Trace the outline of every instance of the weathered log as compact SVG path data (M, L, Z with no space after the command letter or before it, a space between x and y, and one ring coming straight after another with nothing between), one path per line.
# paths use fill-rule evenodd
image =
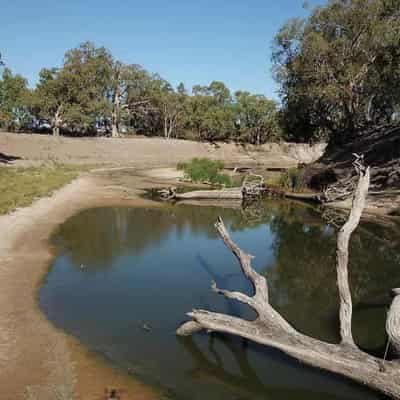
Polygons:
M386 323L386 329L388 336L390 342L392 346L396 353L400 355L400 288L394 288L393 293L394 297L392 303L388 312Z
M177 331L178 335L187 336L203 330L232 334L240 336L258 343L274 347L299 360L308 364L352 379L399 400L400 398L400 367L397 361L387 361L382 368L382 359L375 357L360 350L353 341L351 330L352 304L348 280L347 264L348 260L348 246L351 234L357 226L364 206L369 184L370 175L369 168L363 168L361 164L356 164L359 178L354 197L350 217L338 234L337 261L338 286L340 298L340 323L341 343L333 344L322 341L303 334L290 325L269 303L267 280L253 269L251 265L252 256L240 249L231 239L220 217L215 225L218 232L225 244L238 259L242 272L252 284L254 289L254 295L250 296L237 292L233 292L218 288L213 281L212 286L213 291L226 297L246 304L256 311L257 319L250 321L223 314L202 310L194 310L187 314L192 320L183 324ZM400 304L399 295L395 299L388 317L390 340L399 339L398 321L400 317L398 310Z
M175 196L176 199L237 199L241 200L243 198L243 194L241 188L232 188L234 189L211 190L200 190L183 193L176 193Z
M319 203L323 203L324 201L324 197L323 193L303 193L287 192L283 192L283 196L289 198L290 198L307 201Z
M215 207L233 209L241 210L243 204L241 199L185 199L179 201L178 205L190 205L198 207Z

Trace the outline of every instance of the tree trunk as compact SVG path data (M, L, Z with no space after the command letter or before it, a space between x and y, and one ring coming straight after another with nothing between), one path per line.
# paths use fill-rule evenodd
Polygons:
M112 138L116 138L120 136L119 132L119 128L120 108L120 89L118 84L115 92L113 105L112 118Z
M53 136L57 137L60 136L60 129L62 122L61 114L62 110L62 108L63 107L59 106L55 114L53 122Z
M170 120L168 131L168 138L169 140L172 136L173 128L173 122Z
M261 135L259 131L257 129L256 141L256 145L259 146L261 145Z
M372 109L373 101L375 97L375 95L372 95L369 99L368 104L367 102L366 113L366 121L368 122L372 122Z
M168 120L166 116L164 116L164 135L165 139L169 139L168 134Z
M220 217L215 225L217 230L225 244L233 253L239 262L242 272L254 287L254 295L251 297L239 292L232 292L218 288L213 281L212 290L216 293L248 305L256 311L258 317L253 321L249 321L227 315L201 310L194 310L187 315L191 317L191 321L184 323L177 331L178 335L186 336L201 331L226 333L240 336L258 343L274 347L305 363L352 379L399 400L400 398L400 367L397 361L383 361L360 350L354 342L351 330L352 304L347 271L349 239L358 224L364 207L370 180L370 170L361 164L358 159L354 164L359 174L359 180L355 191L351 213L347 222L338 233L337 256L337 270L340 305L340 323L341 343L333 344L321 341L300 333L285 320L269 303L268 283L265 277L257 273L251 266L252 256L239 248L231 239ZM400 319L400 301L397 295L388 316L389 337L397 339L400 347L399 323Z

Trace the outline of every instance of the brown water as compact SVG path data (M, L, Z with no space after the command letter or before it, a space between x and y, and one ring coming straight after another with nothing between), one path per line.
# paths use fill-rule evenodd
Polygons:
M240 272L236 261L217 236L213 224L218 215L222 216L233 238L242 248L256 256L253 266L269 279L271 303L300 331L331 342L338 341L338 302L335 267L335 229L325 223L317 211L294 203L270 201L257 209L235 210L212 207L172 206L165 209L105 208L84 211L60 226L53 238L57 256L40 292L40 306L54 324L80 339L87 347L102 354L113 364L165 389L170 399L277 399L377 399L381 397L347 380L304 366L276 350L227 335L213 334L198 334L191 338L178 338L174 332L192 308L205 308L253 319L253 312L241 304L227 300L210 292L210 281L215 280L219 287L249 292L250 287ZM400 239L393 241L393 233L375 225L363 223L353 236L351 244L350 279L354 303L354 334L358 345L374 354L383 354L385 342L384 323L390 288L400 286Z

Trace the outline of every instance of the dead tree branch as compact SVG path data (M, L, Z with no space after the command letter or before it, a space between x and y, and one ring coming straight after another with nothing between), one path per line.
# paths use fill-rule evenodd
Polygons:
M261 344L276 348L293 357L312 366L326 370L347 377L400 400L400 369L397 361L387 361L383 369L381 359L361 351L354 342L351 329L352 306L351 295L348 280L348 249L350 237L358 224L364 207L369 185L370 175L369 168L364 168L361 162L355 163L358 174L358 182L354 195L352 208L349 218L338 234L337 257L337 265L338 285L340 300L340 323L341 343L333 344L322 341L303 334L290 325L269 303L268 286L266 278L257 273L251 266L252 256L241 250L237 244L233 242L220 217L215 226L221 238L238 260L243 273L253 286L254 294L250 296L217 288L215 283L211 284L213 291L226 297L246 304L256 311L258 317L252 321L245 320L240 318L204 310L194 310L187 315L192 319L177 329L177 335L187 336L205 330L237 335ZM399 307L391 307L392 314L387 329L400 343L399 326L400 316Z

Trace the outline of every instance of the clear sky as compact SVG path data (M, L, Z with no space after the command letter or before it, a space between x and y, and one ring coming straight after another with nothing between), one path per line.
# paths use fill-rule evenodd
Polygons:
M195 84L207 84L213 80L222 80L233 90L242 89L276 98L276 86L271 75L270 53L272 40L281 25L289 18L308 14L303 8L303 0L129 0L0 0L0 50L5 61L12 70L27 77L31 86L35 85L39 70L43 67L60 66L65 51L87 40L109 48L115 57L125 62L140 64L151 72L157 72L176 86L182 80L189 89ZM310 0L309 5L321 4L324 0Z

